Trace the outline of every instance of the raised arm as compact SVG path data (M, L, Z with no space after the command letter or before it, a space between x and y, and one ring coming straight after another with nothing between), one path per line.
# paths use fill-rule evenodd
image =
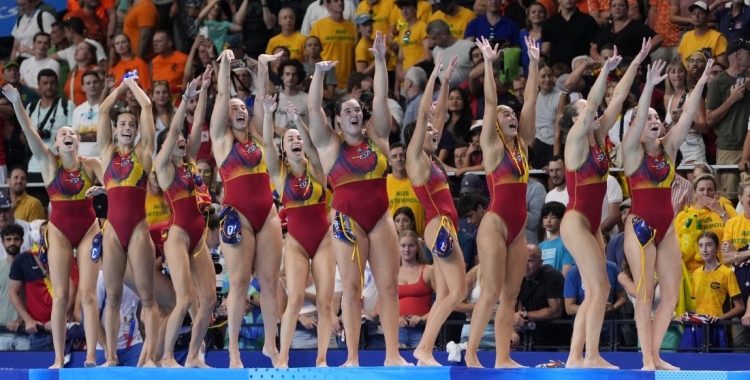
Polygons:
M110 116L110 111L119 98L124 94L127 87L123 82L108 95L100 105L100 109L98 118L97 133L97 143L102 155L106 154L113 144L112 128L112 124Z
M328 125L322 104L324 89L324 81L325 73L333 68L337 65L338 61L321 61L316 64L314 74L311 81L307 107L308 107L310 132L311 141L319 152L326 149L336 138L334 129Z
M152 109L152 103L149 97L141 88L136 81L137 81L138 77L131 77L124 80L124 84L130 89L141 108L140 117L140 133L141 135L139 143L144 147L147 152L153 152L155 139L155 127Z
M280 52L274 55L261 54L258 58L256 77L255 83L256 87L256 99L262 100L254 103L253 112L254 116L253 121L257 131L263 132L263 124L264 120L263 116L264 112L264 108L262 104L262 101L268 93L268 82L269 84L268 67L269 63L274 62L281 59L282 53Z
M205 70L202 76L197 78L190 83L187 87L186 96L193 97L198 93L199 99L194 114L192 128L188 137L187 146L187 155L190 160L196 160L200 149L203 126L209 89L212 81L212 75L213 69L211 65L208 65ZM198 82L202 83L201 84L200 92L196 91Z
M375 73L373 85L374 95L372 103L374 117L372 119L374 129L367 133L382 139L388 140L391 130L391 112L388 103L388 80L386 60L387 49L385 39L387 38L379 30L374 41L373 47L369 49L375 57Z
M533 38L526 36L524 41L527 47L529 62L528 76L524 92L524 103L520 115L518 132L521 139L525 142L527 147L533 146L536 128L536 105L538 94L538 89L539 69L538 65L540 52L539 48Z
M622 105L630 92L632 84L642 62L648 57L651 47L651 39L643 38L642 48L638 56L634 58L627 70L615 88L611 99L603 115L600 120L603 135L606 136L609 131L615 124L622 111Z
M444 72L438 97L435 108L432 111L432 116L430 120L432 121L433 127L436 131L439 139L442 135L445 125L447 110L447 101L450 90L450 79L454 71L458 64L458 55L453 55L447 68ZM433 98L430 95L430 100Z
M484 80L484 88L485 104L481 134L480 135L480 145L483 151L489 152L498 140L499 136L496 130L497 116L497 96L496 85L494 79L494 73L493 62L499 59L501 52L497 44L493 47L488 40L482 37L476 43L482 52L484 57L484 65L485 69Z
M438 52L434 63L434 68L429 78L419 104L419 110L417 116L416 125L409 143L406 150L406 165L407 171L411 173L415 180L421 180L416 182L421 183L422 178L418 178L424 175L429 176L429 171L419 170L429 164L428 158L424 152L423 147L426 136L428 119L430 112L435 82L442 68L443 57L441 52ZM419 177L414 175L419 173Z
M708 59L704 72L697 82L682 108L684 110L679 119L675 125L664 139L665 147L671 159L674 159L679 148L686 138L694 122L694 118L700 103L704 88L707 82L709 72L714 62L714 59Z
M315 170L322 174L323 173L322 164L317 150L312 142L309 128L302 120L299 116L299 110L289 101L285 110L289 118L293 120L299 132L304 144L305 152L308 157L311 164Z
M641 136L644 129L649 112L651 98L654 87L660 83L666 78L668 74L661 75L662 70L666 67L666 62L660 60L648 66L647 78L645 86L641 94L636 112L635 117L623 138L622 145L623 152L626 159L624 163L628 162L627 157L637 155L641 148ZM642 157L638 156L636 159L640 161Z
M273 115L277 108L277 100L275 95L266 95L261 99L259 99L264 109L263 120L263 130L262 132L264 145L267 169L271 177L274 181L280 179L280 168L282 164L278 158L278 150L274 142L273 121ZM281 144L283 151L283 140ZM256 99L256 104L259 102Z
M573 141L585 139L588 132L594 125L593 120L597 115L598 109L604 95L608 74L618 66L622 58L621 56L617 55L617 50L615 46L614 55L606 61L595 83L591 89L584 109L582 114L578 115L578 119L569 132L567 138L568 140L573 139Z
M179 137L182 132L188 99L188 94L183 95L182 101L177 109L175 114L171 122L167 136L161 148L156 157L154 165L158 178L160 173L166 174L170 172L168 168L172 165L171 161L172 153L179 139ZM167 183L170 181L164 181Z
M221 144L228 134L227 119L230 95L230 63L235 58L231 49L227 49L221 53L218 59L220 63L217 78L217 94L215 100L215 104L210 123L210 136L213 144Z
M20 94L16 88L7 83L2 89L2 93L11 103L20 125L25 135L29 147L34 156L40 161L40 166L46 170L49 166L50 160L55 160L55 155L45 144L33 126L31 120L22 103Z

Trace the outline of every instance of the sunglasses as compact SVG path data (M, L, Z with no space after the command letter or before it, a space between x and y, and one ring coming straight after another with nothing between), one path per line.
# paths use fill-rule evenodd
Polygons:
M411 31L409 30L408 29L405 33L403 40L404 43L407 44L409 43L410 39Z

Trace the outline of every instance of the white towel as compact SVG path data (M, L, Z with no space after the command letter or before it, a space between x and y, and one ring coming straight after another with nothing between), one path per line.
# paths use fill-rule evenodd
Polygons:
M456 343L451 341L446 344L446 350L448 353L448 360L454 362L460 362L462 358L461 352L467 348L467 343Z

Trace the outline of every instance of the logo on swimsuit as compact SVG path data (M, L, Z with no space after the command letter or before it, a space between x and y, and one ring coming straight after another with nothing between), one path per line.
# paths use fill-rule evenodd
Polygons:
M666 167L667 164L666 163L664 160L658 161L659 160L655 160L653 166L655 169L660 170Z
M595 158L597 162L602 162L606 160L606 156L601 152L599 152L596 156Z
M250 140L243 145L243 147L247 154L248 153L253 153L258 149L254 142L251 140Z
M297 178L296 182L297 182L294 186L298 188L307 188L309 184L309 179L308 181L307 175L304 176L300 178Z
M369 149L363 150L362 148L358 148L355 153L360 155L358 156L353 157L353 158L366 159L372 154L372 151Z
M191 178L192 174L189 170L183 170L182 177L187 180L187 179Z
M718 282L711 282L710 286L712 290L720 290L721 288L721 284Z
M65 180L67 183L74 184L78 184L81 180L80 173L67 173Z

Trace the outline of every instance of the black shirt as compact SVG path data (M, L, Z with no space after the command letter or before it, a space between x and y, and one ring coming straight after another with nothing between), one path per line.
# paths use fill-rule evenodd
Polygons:
M576 9L569 20L565 20L559 12L547 20L543 26L542 37L542 42L550 42L550 48L549 53L550 59L549 64L553 65L560 62L570 65L573 58L583 55L589 55L590 51L590 46L597 34L599 27L593 17L583 13Z
M609 22L601 26L597 36L595 42L599 48L608 43L613 44L618 48L618 54L624 57L634 57L639 54L642 46L642 42L644 38L653 38L657 33L641 22L635 21L630 21L624 28L617 32L614 32L614 25ZM647 56L646 64L651 61Z
M527 312L536 311L549 307L548 299L560 299L560 306L564 311L563 296L564 286L565 280L561 272L546 264L542 266L534 279L529 280L524 277L519 293L518 300ZM535 345L565 345L570 336L570 326L538 322L533 333L533 341Z
M251 57L256 58L261 54L265 53L268 42L274 35L274 27L268 29L263 19L263 8L260 0L250 0L247 6L247 14L246 19L242 26L242 31L243 43L246 54ZM267 4L271 13L277 16L280 10L280 1L268 1ZM234 0L238 10L241 3L240 0Z

